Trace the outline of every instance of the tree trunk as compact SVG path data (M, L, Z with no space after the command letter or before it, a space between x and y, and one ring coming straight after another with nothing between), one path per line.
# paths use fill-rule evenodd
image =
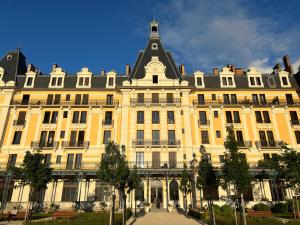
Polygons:
M242 211L243 221L243 225L247 225L246 216L245 212L245 208L243 194L242 192L240 196L241 196L241 201Z
M296 199L296 203L297 213L296 211L297 218L300 218L300 213L299 209L298 196L297 198L298 192L296 191L295 195Z
M31 211L32 205L31 207L32 203L32 196L34 191L33 188L30 188L29 197L28 201L27 208L25 216L25 221L30 221L31 219Z
M122 195L123 195L123 225L126 225L126 194L124 191Z
M214 210L213 204L213 200L211 200L211 206L212 220L212 225L216 225L215 215Z
M115 191L113 191L112 200L111 217L110 215L110 225L114 225L114 218L115 204L115 200L116 196L115 195Z
M292 203L293 209L294 219L296 220L297 219L296 210L294 199L294 197L292 194Z
M236 201L234 201L234 214L235 220L235 224L238 225L237 216L236 207L237 209L236 205Z

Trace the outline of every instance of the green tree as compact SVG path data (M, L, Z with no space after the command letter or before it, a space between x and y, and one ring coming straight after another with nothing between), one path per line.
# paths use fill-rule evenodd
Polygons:
M239 152L237 143L232 125L226 127L227 132L227 136L224 145L226 149L224 156L224 162L221 169L223 176L225 187L229 185L232 186L236 196L240 199L240 207L242 210L242 220L244 225L247 224L246 220L243 193L247 191L251 186L252 176L250 172L250 168L248 164L244 155Z
M187 196L192 190L192 180L191 175L188 170L186 164L184 164L184 167L181 175L179 188L183 194L184 202L184 206L185 214L187 214Z
M280 164L282 165L282 169L284 176L284 177L287 182L288 187L292 189L295 194L295 204L294 201L294 196L293 199L293 204L297 206L293 207L295 213L295 208L297 208L297 212L299 215L299 206L297 196L299 194L300 190L300 153L296 151L293 149L289 148L285 145L283 145L282 148L284 151L281 157L280 158Z
M123 224L127 223L126 222L126 190L128 187L130 172L128 164L126 160L125 151L125 146L120 146L112 142L107 144L105 148L105 153L101 160L98 170L98 174L97 172L98 177L101 181L110 185L113 187L112 205L111 216L111 224L113 225L114 223L115 198L116 198L115 194L115 190L119 190L118 191L122 199L123 205Z
M198 170L197 185L198 189L205 190L207 193L208 199L208 203L210 218L210 223L211 225L215 225L215 217L214 213L213 204L212 194L214 189L218 188L219 180L218 180L216 172L213 167L208 156L204 150L201 157L201 161L199 163Z
M40 152L32 153L27 151L24 158L23 162L20 167L10 167L16 179L20 182L20 186L24 186L28 185L30 188L29 198L29 202L26 215L25 220L31 220L32 209L35 203L37 193L46 189L48 184L52 179L52 168L49 167L49 165L44 163L44 155L40 154Z

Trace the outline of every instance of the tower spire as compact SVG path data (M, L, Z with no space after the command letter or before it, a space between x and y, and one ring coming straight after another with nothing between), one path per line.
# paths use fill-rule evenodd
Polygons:
M155 38L159 38L159 23L155 20L155 16L152 21L150 23L150 37L151 39Z

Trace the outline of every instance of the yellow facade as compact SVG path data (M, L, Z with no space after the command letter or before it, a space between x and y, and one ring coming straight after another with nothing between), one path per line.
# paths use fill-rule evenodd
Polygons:
M189 76L181 69L176 78L177 68L168 68L173 66L168 54L156 48L162 48L158 36L151 31L150 40L132 72L122 76L113 71L95 76L85 67L75 76L66 75L62 69L56 65L49 75L40 75L30 65L24 74L16 74L17 78L13 83L1 81L0 107L0 132L1 136L0 165L3 177L1 183L5 182L7 165L11 163L17 165L21 164L26 151L40 150L42 154L48 154L48 162L53 167L55 172L80 177L79 182L75 184L75 196L66 194L67 187L63 175L49 185L42 199L43 204L57 203L62 208L72 207L75 201L95 201L98 208L101 201L109 202L109 198L105 198L98 185L95 172L105 150L105 145L109 140L126 147L126 157L132 169L136 165L143 175L144 197L141 201L154 202L156 197L160 199L164 208L168 203L183 206L183 197L181 192L176 189L184 163L190 166L193 154L200 160L200 146L204 146L211 159L212 165L218 169L222 164L222 156L225 152L224 143L227 125L232 124L240 142L240 151L245 154L251 167L255 167L258 161L281 152L280 143L284 142L299 152L300 146L299 104L298 87L295 75L282 70L268 75L259 73L255 68L244 70L243 74L236 74L230 66L224 68L216 75L207 75L198 71ZM257 183L253 185L252 194L249 198L249 204L265 199L276 200L271 190L269 181L264 181L266 193L264 197L260 192ZM8 208L17 203L25 205L28 200L28 187L14 189L8 198ZM147 55L148 47L150 56L143 69L144 76L139 75L139 65ZM220 186L218 190L218 203L223 204L227 194ZM250 77L258 77L263 85L251 85ZM81 76L90 80L86 87L79 87ZM54 77L63 79L63 85L52 86ZM28 77L34 77L34 86L28 85ZM197 203L204 199L197 191ZM275 86L271 88L270 77L274 77ZM280 200L287 199L291 193L287 192ZM128 197L128 205L132 204L132 197ZM225 85L223 78L227 79L229 86ZM287 83L283 82L283 77L287 78Z

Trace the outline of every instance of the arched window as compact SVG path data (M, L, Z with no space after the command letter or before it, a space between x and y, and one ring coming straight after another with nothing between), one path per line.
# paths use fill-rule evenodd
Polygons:
M173 180L172 180L169 185L170 195L170 200L176 201L179 200L178 184L177 181Z

